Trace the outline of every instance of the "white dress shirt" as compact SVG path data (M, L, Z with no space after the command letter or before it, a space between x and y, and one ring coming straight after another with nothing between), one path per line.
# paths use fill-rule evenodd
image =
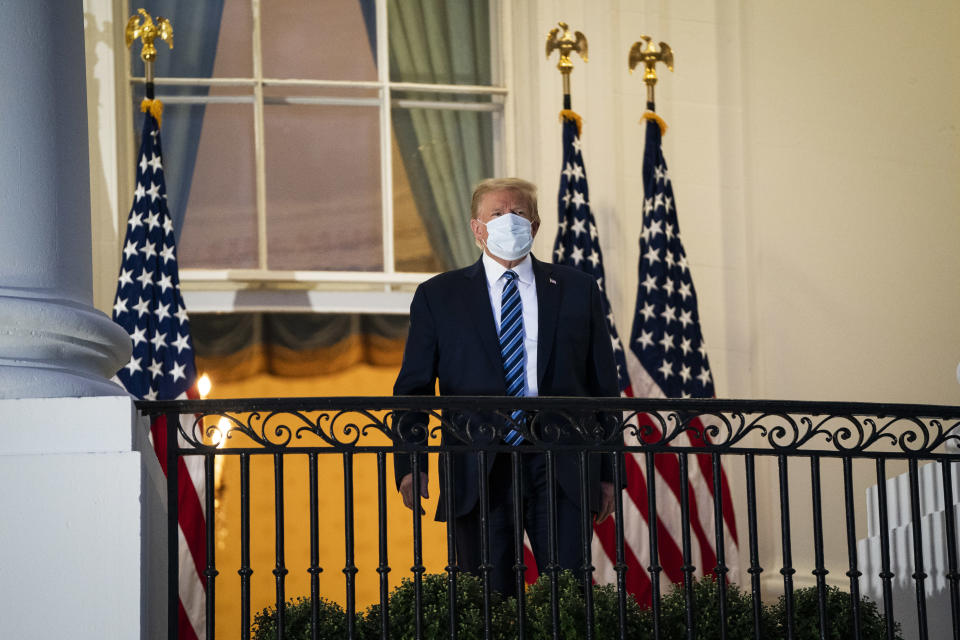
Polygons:
M525 387L523 396L533 397L538 395L537 376L538 312L538 304L535 281L531 258L529 254L511 270L517 274L518 288L522 306L525 358ZM503 276L507 269L484 253L482 259L488 286L488 292L498 334L500 329L502 297L506 280Z

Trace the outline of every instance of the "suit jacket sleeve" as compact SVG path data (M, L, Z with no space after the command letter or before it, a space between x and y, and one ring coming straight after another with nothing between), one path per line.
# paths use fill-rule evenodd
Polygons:
M394 386L394 396L425 395L434 395L437 375L437 362L438 350L436 329L432 312L423 285L417 287L410 309L410 322L401 369ZM427 443L429 416L425 412L397 412L394 423L394 430L399 440L410 443L423 444ZM395 454L395 477L398 487L403 476L411 472L411 463L410 454ZM426 454L421 454L419 458L420 470L426 474L428 470Z

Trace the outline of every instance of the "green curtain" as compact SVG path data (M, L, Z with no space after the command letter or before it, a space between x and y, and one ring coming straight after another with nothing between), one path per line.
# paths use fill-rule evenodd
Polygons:
M415 201L434 249L446 268L466 266L476 259L477 251L467 227L469 204L473 186L482 179L491 177L493 169L492 122L489 112L393 108L393 126ZM448 84L490 85L491 79L489 6L487 0L393 0L388 4L391 75L392 81ZM472 102L490 100L489 96L440 96L441 100ZM412 98L438 99L437 94L403 95Z

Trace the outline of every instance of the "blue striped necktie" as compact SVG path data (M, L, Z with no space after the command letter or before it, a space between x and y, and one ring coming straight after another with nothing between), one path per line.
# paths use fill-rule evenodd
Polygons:
M525 389L526 359L524 344L524 332L522 306L517 284L518 275L514 272L509 270L504 273L506 280L502 293L501 318L499 336L507 395L512 396L523 396ZM515 429L510 429L503 440L514 447L523 441L522 435ZM510 415L517 424L524 414L520 409Z

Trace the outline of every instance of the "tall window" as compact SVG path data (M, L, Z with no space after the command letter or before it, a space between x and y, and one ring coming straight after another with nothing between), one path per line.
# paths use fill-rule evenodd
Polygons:
M491 35L496 5L487 0L153 0L142 3L149 12L172 20L176 45L171 52L163 45L155 68L157 96L164 100L163 141L169 206L180 231L178 250L185 289L218 282L353 289L411 284L434 272L467 264L477 256L467 231L466 214L472 184L496 173L502 137L504 89L500 87ZM135 46L130 65L136 107L143 95L142 66Z

